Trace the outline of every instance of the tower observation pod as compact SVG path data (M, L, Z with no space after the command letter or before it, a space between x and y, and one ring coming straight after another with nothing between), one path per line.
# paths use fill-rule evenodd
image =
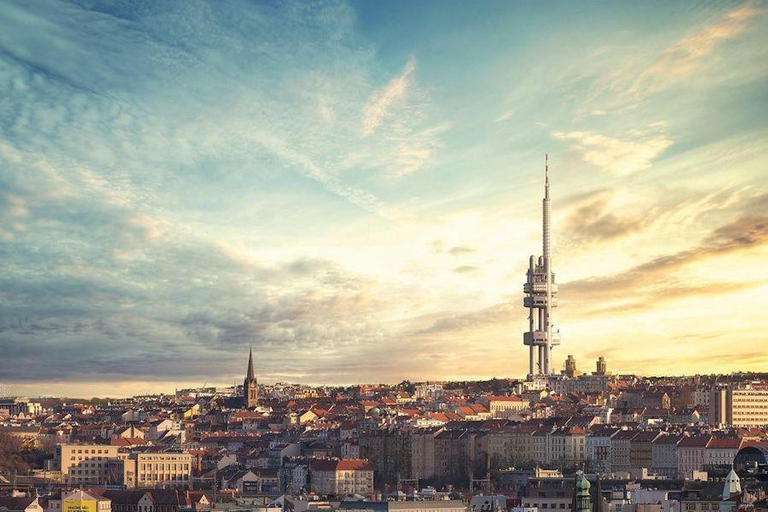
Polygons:
M552 324L552 308L557 307L557 286L555 282L555 275L552 271L552 262L550 250L550 215L551 211L549 189L548 154L545 158L545 186L543 204L543 254L537 258L531 256L529 260L529 268L527 272L527 279L523 288L525 294L524 305L528 310L529 329L523 336L525 346L529 347L529 380L538 375L547 376L552 374L552 347L560 344L560 336L559 331L553 331Z

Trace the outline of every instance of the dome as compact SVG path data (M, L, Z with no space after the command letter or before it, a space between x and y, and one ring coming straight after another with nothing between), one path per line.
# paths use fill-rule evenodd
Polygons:
M579 472L576 479L575 486L577 491L589 491L591 484L585 476L583 472Z

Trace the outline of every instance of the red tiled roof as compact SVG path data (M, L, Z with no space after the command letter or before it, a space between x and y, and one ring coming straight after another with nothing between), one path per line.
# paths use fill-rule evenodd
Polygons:
M373 466L369 461L360 459L343 459L339 461L336 467L337 471L343 470L344 471L373 471Z
M523 401L521 397L517 396L491 396L487 399L491 402L495 401L502 402L519 402L521 403Z
M739 449L743 441L739 438L721 438L713 437L709 442L706 447L710 449Z

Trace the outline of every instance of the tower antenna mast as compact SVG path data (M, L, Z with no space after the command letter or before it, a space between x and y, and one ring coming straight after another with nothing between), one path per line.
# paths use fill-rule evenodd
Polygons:
M524 334L524 345L529 347L529 381L537 376L547 376L552 374L551 356L552 346L560 344L559 333L552 331L552 308L557 306L557 287L552 267L550 233L551 203L549 191L549 165L548 153L545 157L545 176L544 197L542 203L542 255L537 259L532 255L529 260L529 268L524 289L526 295L524 299L524 306L529 309L529 331Z

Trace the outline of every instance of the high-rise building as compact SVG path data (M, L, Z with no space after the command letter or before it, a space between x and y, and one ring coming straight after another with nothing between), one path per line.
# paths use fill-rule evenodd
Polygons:
M545 164L545 187L543 203L543 254L536 259L534 255L530 257L526 283L524 285L524 307L528 308L529 331L524 334L524 345L529 347L529 380L533 380L537 376L547 376L552 375L552 347L560 343L560 334L552 329L552 308L557 306L557 286L555 282L555 275L552 271L552 263L550 247L550 215L551 211L549 191L548 157Z
M251 347L249 354L249 359L248 363L247 374L244 380L243 391L245 406L248 408L254 407L258 405L258 397L259 389L257 379L256 380L253 364L252 349Z
M714 387L711 391L709 417L709 424L737 427L759 427L768 425L768 382L752 382L750 383L734 383Z

